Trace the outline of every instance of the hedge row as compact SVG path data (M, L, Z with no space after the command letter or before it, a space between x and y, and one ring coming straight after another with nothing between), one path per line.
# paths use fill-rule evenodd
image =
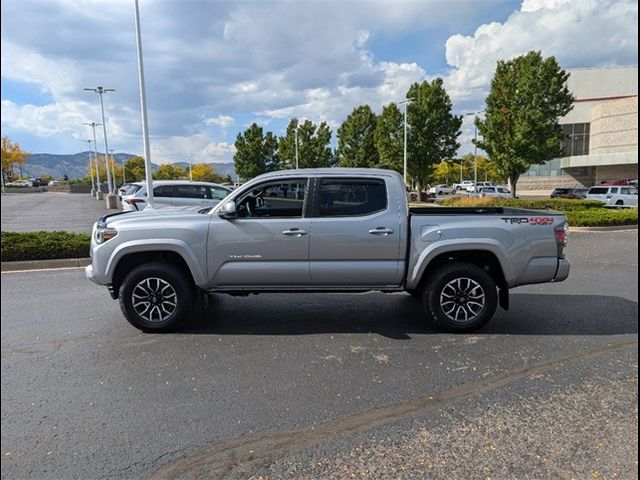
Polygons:
M603 208L601 202L586 200L552 199L504 199L460 197L446 199L439 203L443 205L457 207L479 207L484 206L522 208L529 209L555 211L565 213L570 226L599 226L638 225L638 208L618 209Z
M579 211L574 211L564 212L570 226L581 226L588 227L605 226L628 225L638 225L638 208L622 209L613 209L597 208Z
M440 202L441 205L448 206L466 207L487 206L520 208L540 210L552 210L564 212L575 211L582 211L588 209L602 209L602 203L597 201L591 200L551 199L507 199L487 198L471 197L451 197Z
M77 258L84 258L89 256L91 235L83 233L74 233L62 231L14 232L1 231L0 236L1 261L45 260L52 259Z

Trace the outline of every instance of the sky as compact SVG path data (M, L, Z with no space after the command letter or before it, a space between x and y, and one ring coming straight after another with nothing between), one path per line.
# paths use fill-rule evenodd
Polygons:
M379 114L385 104L403 99L411 83L442 77L457 115L482 110L497 61L538 49L545 56L554 55L564 69L637 65L638 45L638 8L636 0L533 0L311 1L256 1L140 0L140 10L152 161L158 163L181 161L231 162L236 135L254 122L281 136L292 117L328 122L334 132L354 107L368 103ZM116 152L143 154L133 0L1 0L1 132L31 153L72 153L87 150L92 131L82 123L101 121L98 95L82 88L100 86L116 89L104 96L109 147ZM459 155L472 151L473 115L465 115ZM101 129L97 131L99 151L104 151Z

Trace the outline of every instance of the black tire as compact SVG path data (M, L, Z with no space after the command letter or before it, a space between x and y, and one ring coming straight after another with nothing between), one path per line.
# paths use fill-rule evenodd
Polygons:
M622 200L617 200L619 201L616 201L615 205L621 206L625 204L624 203Z
M135 327L147 333L157 333L174 331L179 324L185 319L193 307L195 298L193 285L185 273L173 265L158 263L147 263L137 267L126 276L119 289L119 301L122 312L129 323ZM133 302L138 299L137 307Z
M480 328L490 321L496 311L498 300L496 284L489 274L481 268L475 265L463 262L457 262L438 268L426 283L422 293L423 305L427 314L435 324L445 331L455 333L471 332Z
M422 291L420 290L416 290L410 289L412 290L407 289L406 292L410 295L415 298L420 299L422 298Z

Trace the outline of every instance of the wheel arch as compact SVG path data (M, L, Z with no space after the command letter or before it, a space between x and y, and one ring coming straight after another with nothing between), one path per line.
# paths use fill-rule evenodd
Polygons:
M204 283L204 276L200 268L197 264L194 267L194 260L184 255L184 252L179 250L166 248L168 244L164 243L165 248L151 249L147 248L142 250L134 249L128 249L120 252L116 259L115 253L110 263L108 269L110 273L111 283L109 286L109 291L114 299L118 297L120 286L127 274L137 267L146 263L158 262L174 266L185 274L192 284L197 286Z
M508 309L509 303L507 274L498 254L491 249L479 247L481 248L459 249L455 249L444 251L431 255L421 263L419 273L415 278L410 288L420 291L429 280L432 274L442 266L460 262L472 264L481 268L489 274L495 283L499 290L499 303L502 308Z

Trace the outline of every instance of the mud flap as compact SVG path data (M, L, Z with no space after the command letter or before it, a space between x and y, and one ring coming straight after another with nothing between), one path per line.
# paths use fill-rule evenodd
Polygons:
M507 310L509 309L509 291L508 287L505 286L498 288L499 292L499 304L502 309Z

